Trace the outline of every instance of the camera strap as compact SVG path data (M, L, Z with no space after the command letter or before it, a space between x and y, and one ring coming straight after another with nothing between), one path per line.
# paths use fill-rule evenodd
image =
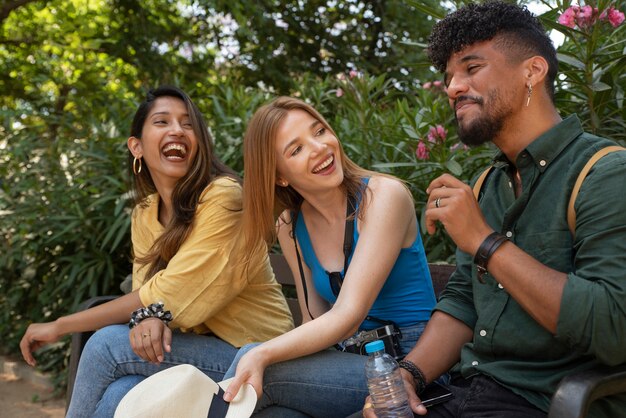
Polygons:
M347 202L343 249L344 257L344 273L343 278L346 275L349 264L349 258L352 251L354 232L354 225L356 217L356 205L354 197L350 197ZM295 229L296 227L299 211L293 213L292 220L292 228L291 235L293 239L298 263L305 301L305 305L312 320L314 317L310 311L308 301L308 293L300 254L298 248Z

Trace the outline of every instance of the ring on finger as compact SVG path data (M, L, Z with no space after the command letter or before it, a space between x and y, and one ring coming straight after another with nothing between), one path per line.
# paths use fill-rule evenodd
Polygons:
M436 208L440 208L441 199L439 196L435 201L435 206Z
M373 407L373 404L371 402L367 402L367 404L366 402L363 408L363 410L368 409Z

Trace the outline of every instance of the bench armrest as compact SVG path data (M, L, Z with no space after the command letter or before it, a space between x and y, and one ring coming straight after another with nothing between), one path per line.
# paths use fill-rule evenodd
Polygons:
M626 393L626 364L615 367L601 366L582 372L577 373L567 376L560 382L552 399L548 415L548 418L584 418L587 414L591 403L595 400L604 397L620 393Z

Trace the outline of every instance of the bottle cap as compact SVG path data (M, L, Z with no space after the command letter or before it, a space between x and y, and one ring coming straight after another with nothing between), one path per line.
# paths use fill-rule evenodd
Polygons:
M366 353L370 354L371 353L378 351L384 350L385 346L384 347L384 342L381 340L377 340L366 344L365 347Z

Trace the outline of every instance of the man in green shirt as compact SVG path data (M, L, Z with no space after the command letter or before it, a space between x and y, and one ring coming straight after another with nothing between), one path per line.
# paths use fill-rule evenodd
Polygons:
M455 399L428 409L429 417L544 417L557 384L565 375L597 366L626 364L626 196L623 185L626 178L626 152L614 152L600 159L586 177L576 201L576 225L574 233L569 231L566 214L568 202L577 176L592 154L613 142L584 133L576 116L562 119L554 105L554 82L557 72L556 52L540 23L529 11L513 4L494 2L468 5L435 24L428 49L434 65L444 73L450 103L455 111L461 140L471 146L490 141L501 150L476 202L470 186L447 174L430 183L425 223L430 234L440 223L458 246L457 267L422 337L401 366L406 385L418 390L457 363L460 373L451 384ZM617 417L626 414L626 396L614 396L594 402L589 417ZM412 408L419 415L427 413L413 390L408 391ZM365 405L364 416L374 416L369 403Z

